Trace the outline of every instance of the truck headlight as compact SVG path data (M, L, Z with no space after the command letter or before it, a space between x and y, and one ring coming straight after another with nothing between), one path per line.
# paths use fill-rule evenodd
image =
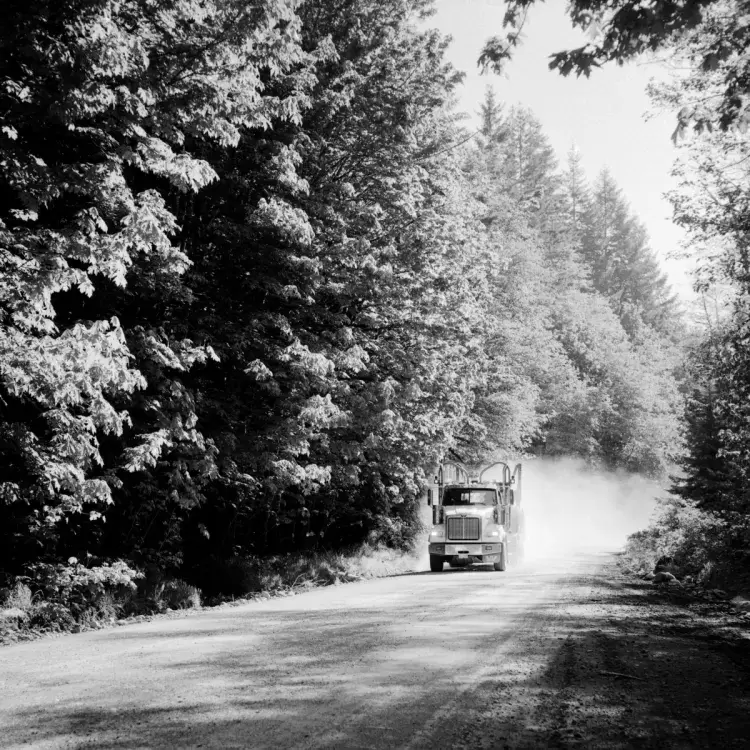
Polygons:
M486 536L491 537L499 537L500 533L498 530L488 530L486 534Z
M430 536L431 539L442 539L445 537L445 533L444 529L435 529L431 531Z

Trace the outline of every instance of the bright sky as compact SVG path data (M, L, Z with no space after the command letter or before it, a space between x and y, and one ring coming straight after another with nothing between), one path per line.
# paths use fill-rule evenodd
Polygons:
M503 0L436 0L437 14L427 23L454 38L447 55L455 67L467 73L459 107L473 116L478 110L487 86L492 84L499 100L509 105L521 104L533 110L562 163L573 143L580 149L584 168L590 181L607 166L635 212L648 229L652 245L675 291L685 298L691 297L686 261L669 260L668 256L679 248L683 232L671 222L671 207L663 194L674 186L669 170L677 152L670 139L675 123L674 115L654 113L646 120L650 105L645 89L651 77L661 73L655 64L610 65L593 72L590 78L563 77L547 68L549 55L560 50L582 45L588 41L580 30L574 30L564 12L564 0L552 0L532 8L524 30L525 37L504 77L491 74L480 75L476 62L485 40L492 35L502 35Z

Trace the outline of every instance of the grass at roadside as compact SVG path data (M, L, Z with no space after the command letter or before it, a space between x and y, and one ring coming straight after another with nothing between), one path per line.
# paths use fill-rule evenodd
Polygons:
M261 576L262 590L271 591L278 589L305 589L323 585L332 585L370 578L383 577L413 571L427 566L426 553L420 556L419 552L404 552L381 546L362 545L345 551L331 552L315 552L311 554L297 554L267 559L263 562L267 570Z
M426 546L421 538L411 553L369 544L339 551L315 551L262 558L234 558L219 565L213 571L212 594L207 596L198 588L180 579L170 578L158 571L141 572L121 561L88 568L72 558L66 566L50 566L36 571L36 575L16 580L10 588L0 590L0 645L33 639L46 634L99 629L130 618L143 618L175 611L296 593L313 588L404 573L427 568Z

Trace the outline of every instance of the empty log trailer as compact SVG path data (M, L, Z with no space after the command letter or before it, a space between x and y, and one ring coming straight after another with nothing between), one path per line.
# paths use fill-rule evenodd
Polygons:
M524 532L523 511L521 505L522 466L518 463L513 470L505 462L496 462L482 470L476 478L471 478L467 469L456 461L445 461L440 465L437 477L437 496L429 488L427 500L433 511L433 524L429 539L430 570L434 572L441 572L446 561L451 567L461 567L473 564L492 564L495 571L505 571L509 563L519 562L523 555ZM490 475L495 476L493 480L485 479Z

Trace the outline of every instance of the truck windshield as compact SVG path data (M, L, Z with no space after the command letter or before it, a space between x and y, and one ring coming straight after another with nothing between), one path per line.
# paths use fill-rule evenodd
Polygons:
M481 489L452 487L444 489L443 498L443 505L450 506L455 506L477 504L493 505L496 503L495 496L495 491L491 489Z

